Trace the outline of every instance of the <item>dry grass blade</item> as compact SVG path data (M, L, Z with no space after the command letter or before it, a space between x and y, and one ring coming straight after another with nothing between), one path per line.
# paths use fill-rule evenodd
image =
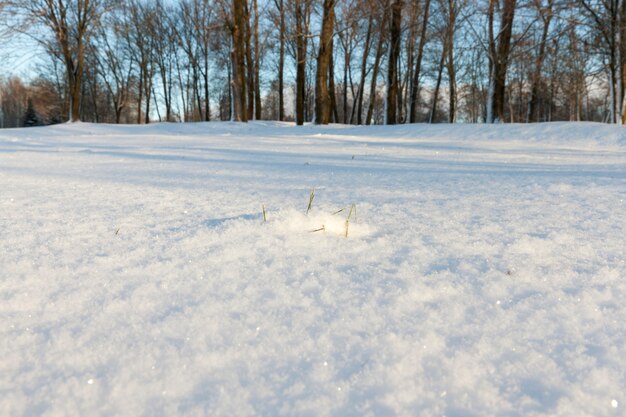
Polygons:
M347 219L348 219L349 221L354 213L354 219L355 223L357 220L356 205L354 204L352 204L350 208L349 214Z
M308 206L306 211L306 215L308 215L309 211L311 210L313 201L315 197L315 190L313 187L310 192L310 196Z
M348 238L349 230L349 226L350 220L353 214L354 214L354 220L356 223L356 205L354 204L352 204L347 218L345 222L345 238Z

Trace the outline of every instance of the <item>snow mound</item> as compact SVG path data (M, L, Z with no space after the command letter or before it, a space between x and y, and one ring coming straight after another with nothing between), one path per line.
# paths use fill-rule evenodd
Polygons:
M350 239L357 239L367 237L373 232L372 228L360 221L356 215L352 214L348 220L350 209L349 207L333 213L315 209L306 214L294 209L284 210L276 213L276 218L271 223L284 233L294 233L298 234L303 232L316 233L325 236L347 237Z
M229 217L204 220L204 225L209 229L224 235L235 236L255 236L259 239L263 236L285 237L289 236L300 239L304 236L311 234L328 237L337 237L353 239L360 239L371 235L376 230L366 224L353 213L351 215L349 207L333 212L313 209L307 214L293 208L282 209L274 211L266 211L266 219L263 218L263 212L242 214Z

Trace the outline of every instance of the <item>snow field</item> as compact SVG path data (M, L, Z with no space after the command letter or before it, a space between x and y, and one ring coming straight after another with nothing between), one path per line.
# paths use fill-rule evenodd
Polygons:
M595 124L565 124L497 126L297 127L274 123L119 126L72 125L0 132L0 416L126 415L139 416L623 416L626 387L626 281L626 136L619 128ZM354 203L358 214L344 238L346 212L331 214ZM313 210L305 216L309 192L315 186Z

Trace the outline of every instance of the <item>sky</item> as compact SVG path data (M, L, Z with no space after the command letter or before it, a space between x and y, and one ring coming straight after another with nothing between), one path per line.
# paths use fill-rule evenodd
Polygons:
M47 57L42 51L39 45L32 39L24 35L14 35L9 37L5 36L4 41L0 40L0 78L12 76L20 76L18 77L29 79L37 75L38 71L37 69L47 61Z

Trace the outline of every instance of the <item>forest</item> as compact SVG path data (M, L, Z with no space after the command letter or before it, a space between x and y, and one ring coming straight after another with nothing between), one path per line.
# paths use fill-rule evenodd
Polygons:
M34 126L71 121L114 123L275 120L322 124L481 123L517 123L555 121L594 121L621 124L626 118L624 110L624 80L626 8L622 0L145 0L0 0L0 42L10 45L36 44L37 70L29 74L0 74L0 127Z

